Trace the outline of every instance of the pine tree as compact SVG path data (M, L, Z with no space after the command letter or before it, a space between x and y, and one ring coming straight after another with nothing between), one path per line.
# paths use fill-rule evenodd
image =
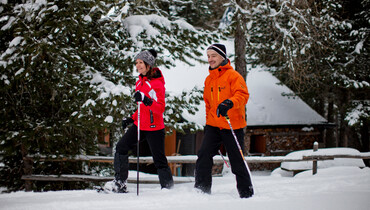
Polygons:
M27 155L39 154L48 155L58 155L95 154L97 150L96 138L98 130L108 126L105 118L112 114L112 102L118 98L122 101L127 95L118 95L103 89L101 82L121 82L118 73L124 69L120 64L124 61L122 54L111 42L120 41L118 36L112 36L115 26L110 24L108 28L100 17L110 9L98 1L70 1L40 2L26 1L22 3L11 3L3 5L1 33L8 34L1 51L1 117L1 138L3 142L0 149L5 152L3 159L5 166L1 172L2 177L9 190L17 188L22 184L19 179L23 172L25 164L21 159ZM58 168L56 173L60 173L67 168ZM89 104L93 98L96 102ZM117 72L110 71L113 67ZM105 96L111 94L112 98Z
M160 0L154 1L144 0L142 1L129 1L125 6L129 15L121 21L123 26L127 29L128 39L131 43L131 49L136 49L133 51L139 51L143 49L153 48L157 51L159 56L157 63L159 66L164 65L169 68L174 65L174 60L180 60L190 65L195 61L204 62L198 58L202 55L201 49L210 43L219 39L219 35L213 32L201 29L197 29L186 21L184 19L191 21L191 19L181 16L182 6L190 5L188 1L164 1ZM200 104L201 97L198 97L202 90L194 89L191 91L185 91L178 95L173 95L173 93L167 93L166 100L165 125L170 128L183 132L185 128L194 131L201 129L199 125L197 125L193 122L184 121L182 114L185 110L194 114L197 110L196 106ZM136 22L141 22L145 23L139 29Z
M345 68L348 72L344 75L349 79L344 85L351 91L351 100L345 110L346 115L342 122L351 126L351 135L353 139L358 139L354 145L362 151L366 152L370 151L370 141L369 136L370 124L370 105L369 101L370 81L368 65L370 65L369 57L370 43L369 45L370 25L369 19L370 17L370 0L358 0L356 1L344 1L343 7L346 8L343 13L343 16L350 21L351 27L346 33L347 45L347 50L344 49L345 56L343 60L344 65L340 66ZM366 165L370 165L369 160Z
M133 57L141 50L153 48L159 51L158 65L172 66L176 58L189 62L201 53L196 50L201 45L213 40L218 37L210 33L197 30L185 21L177 20L171 21L166 17L166 13L158 12L157 5L153 4L153 8L141 6L149 9L150 13L144 13L139 17L136 12L140 5L127 1L100 1L96 0L80 1L36 1L28 0L8 3L3 1L0 4L0 34L1 40L0 72L1 128L0 132L2 159L4 165L1 169L1 185L7 186L9 190L15 190L22 187L21 175L28 172L31 162L22 160L27 155L43 155L50 156L86 154L91 155L97 154L97 136L99 130L109 129L115 142L121 135L121 118L132 115L136 105L132 102L133 85L136 79L133 75L134 65ZM84 170L82 165L40 165L35 159L34 166L34 173L53 171L58 174L72 171L78 173ZM171 106L177 109L170 113L166 123L181 130L181 126L173 125L176 121L173 114L183 112L176 106ZM197 104L183 96L172 96L181 103L189 102ZM196 125L188 122L181 125L195 127ZM138 34L132 27L142 27ZM187 104L190 110L194 109L193 105ZM134 23L135 20L143 21L138 24Z
M291 88L310 105L320 113L328 118L333 123L336 119L340 127L339 138L345 140L338 143L342 146L347 146L349 136L345 118L350 108L353 97L356 93L368 90L369 83L366 58L368 49L368 36L365 31L369 31L368 22L351 19L345 16L345 12L349 12L348 7L343 7L344 1L312 1L308 0L296 1L285 0L281 1L263 1L257 0L249 1L245 0L246 6L238 8L246 18L247 47L248 63L254 65L260 65L265 66L273 72L282 82ZM368 9L360 6L361 13L363 18ZM358 24L365 26L359 30L353 30L353 26ZM335 143L328 142L328 146L335 146ZM356 49L360 49L362 53L356 53ZM368 4L367 1L362 1L364 5ZM234 5L241 6L236 4L233 0Z

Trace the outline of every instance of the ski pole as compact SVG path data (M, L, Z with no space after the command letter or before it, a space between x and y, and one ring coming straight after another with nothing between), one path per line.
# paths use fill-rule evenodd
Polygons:
M138 122L137 131L138 135L137 133L138 138L137 145L137 196L139 196L139 151L140 135L140 108L141 102L138 102Z
M227 162L222 154L220 150L218 150L218 152L222 158L227 167L228 169L229 167L229 166Z
M249 174L251 177L251 173L247 163L244 156L242 149L236 136L231 124L230 119L227 114L225 117L225 118L228 123L233 136L239 150L241 155L246 167Z

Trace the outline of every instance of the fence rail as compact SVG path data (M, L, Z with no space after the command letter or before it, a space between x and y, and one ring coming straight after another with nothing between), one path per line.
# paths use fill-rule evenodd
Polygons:
M353 155L342 155L344 154L330 155L325 154L303 155L302 157L290 158L283 156L247 156L245 158L248 163L277 163L288 162L311 161L313 162L313 174L315 174L317 170L317 161L329 160L333 160L336 158L347 158L366 159L370 159L370 152ZM69 174L59 175L46 175L32 174L32 167L27 174L23 175L21 179L26 181L26 191L32 190L32 181L81 181L100 182L113 180L113 177L102 177L91 175L73 175ZM24 157L25 161L29 162L31 167L34 161L39 161L46 162L50 161L55 162L65 162L73 161L71 162L81 161L107 163L113 163L115 157L80 155L75 156L54 156L50 157L46 156L30 156ZM195 164L197 159L197 155L188 155L184 156L167 156L168 163L179 164ZM174 177L175 184L176 183L194 182L194 178L188 177ZM152 157L140 157L138 161L142 164L152 164L153 161ZM146 183L157 183L158 179L143 178L139 182ZM214 164L221 164L224 162L221 156L218 155L213 158ZM129 163L136 163L137 159L136 157L129 157ZM136 180L129 178L127 182L136 183ZM227 156L224 160L228 161Z
M308 155L300 157L294 158L288 158L284 156L246 156L245 158L248 163L270 163L293 162L303 161L324 160L332 160L336 158L345 158L366 159L370 159L370 152L362 153L358 155L324 155L326 154L318 155ZM100 156L78 155L76 156L61 156L57 157L37 156L28 156L23 159L28 160L36 160L45 162L50 161L58 162L73 161L103 162L106 163L113 163L115 157ZM178 163L183 164L187 163L191 164L195 164L197 159L197 155L187 155L183 156L167 156L168 163ZM139 159L139 163L145 164L149 164L154 163L151 156L141 156ZM214 163L223 163L223 160L221 156L218 155L213 158ZM137 159L136 157L129 157L129 163L136 163ZM227 162L229 157L224 157Z

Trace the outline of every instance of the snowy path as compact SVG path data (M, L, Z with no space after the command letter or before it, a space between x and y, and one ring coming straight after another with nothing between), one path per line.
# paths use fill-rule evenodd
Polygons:
M0 208L9 210L20 209L38 210L45 209L86 209L90 210L113 209L136 209L140 210L177 209L224 209L264 209L304 209L332 209L339 210L343 209L366 210L370 208L370 168L361 169L353 167L338 167L327 169L320 169L317 175L312 176L310 170L293 177L282 176L280 172L276 171L272 174L254 173L253 178L256 194L253 198L245 199L239 199L235 186L234 176L229 174L223 177L214 177L213 182L212 195L207 195L196 192L193 188L193 183L177 184L173 190L161 190L158 184L141 184L140 196L136 196L136 184L128 184L129 194L99 194L92 190L46 192L42 193L20 192L0 195Z

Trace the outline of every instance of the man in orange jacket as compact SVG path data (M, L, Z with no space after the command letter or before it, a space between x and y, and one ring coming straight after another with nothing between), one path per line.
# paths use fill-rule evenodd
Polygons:
M223 144L227 152L231 166L232 171L236 177L238 191L241 198L247 198L253 195L253 188L250 175L247 169L231 131L228 123L224 117L228 115L240 145L243 149L244 141L244 133L243 129L246 125L245 112L245 106L249 98L248 90L244 78L230 65L230 61L226 55L226 47L221 44L214 44L207 48L207 53L209 65L209 74L205 81L204 93L203 97L205 102L206 110L206 125L204 131L204 136L200 150L198 152L198 158L196 163L195 182L195 187L205 193L211 193L213 157L217 154L221 144Z

